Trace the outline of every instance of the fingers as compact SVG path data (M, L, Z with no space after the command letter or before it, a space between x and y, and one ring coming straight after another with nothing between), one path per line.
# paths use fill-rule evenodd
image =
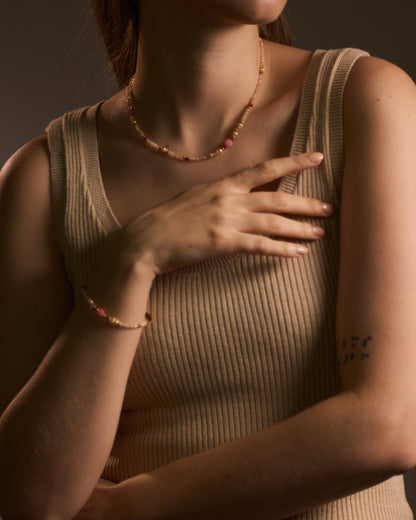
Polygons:
M251 213L246 216L241 223L239 231L249 233L257 233L281 237L287 237L305 240L316 240L320 238L325 234L324 229L306 222L302 222L276 215L263 213L259 213L255 214Z
M305 256L308 251L307 248L302 245L273 239L272 238L260 235L254 235L247 233L239 233L237 237L234 240L235 248L235 252L253 254L259 254L271 256L276 256L290 258L299 258Z
M274 191L276 192L251 192L244 196L245 198L244 203L247 210L251 212L289 214L316 217L323 217L330 216L335 209L329 204L316 199L308 198L282 192Z
M306 154L300 154L282 158L273 159L244 170L233 176L233 179L242 187L249 190L262 185L289 174L311 168L317 166L323 159L323 154L316 152Z

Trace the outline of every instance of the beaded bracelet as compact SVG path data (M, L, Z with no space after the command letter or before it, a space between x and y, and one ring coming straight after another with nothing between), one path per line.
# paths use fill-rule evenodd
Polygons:
M102 308L98 307L94 300L88 296L86 290L86 286L81 286L81 293L87 303L92 310L96 313L98 317L105 319L109 325L120 328L125 329L137 329L142 328L146 326L152 322L152 318L150 314L146 311L145 318L146 321L140 323L134 324L126 324L122 323L119 319L110 315Z

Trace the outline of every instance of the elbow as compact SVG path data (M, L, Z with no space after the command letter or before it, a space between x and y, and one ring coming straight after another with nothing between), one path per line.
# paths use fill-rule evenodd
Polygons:
M391 467L395 474L402 474L412 470L416 465L416 429L411 427L406 420L401 423L390 425L386 428L386 446L385 446Z
M5 520L68 520L71 518L67 516L62 516L53 512L47 511L46 509L38 508L15 507L15 504L11 507L2 509L0 519Z
M51 516L44 512L38 512L33 510L29 510L25 508L11 506L13 507L9 507L1 508L1 514L4 516L0 516L1 520L59 520L55 517Z
M25 492L19 494L10 489L7 494L2 492L0 495L0 520L70 520L76 513L71 506L71 511L62 512L57 506L56 500L53 500L53 496L45 497L40 498L33 493Z
M0 520L71 520L83 506L91 492L80 493L79 489L70 491L68 486L61 482L59 486L50 478L44 478L40 472L27 470L21 463L13 465L9 457L0 454L0 466L3 470L0 479Z
M361 422L357 439L365 449L359 449L359 456L363 457L369 467L374 468L376 472L382 472L387 476L400 475L413 469L416 465L416 417L412 418L415 412L411 412L403 406L383 406L377 411L373 401L368 408L364 418ZM362 442L365 437L366 441Z
M47 507L43 507L38 504L31 504L27 500L25 504L19 500L7 501L3 500L0 505L0 512L1 514L0 519L7 520L62 520L64 518L50 511Z

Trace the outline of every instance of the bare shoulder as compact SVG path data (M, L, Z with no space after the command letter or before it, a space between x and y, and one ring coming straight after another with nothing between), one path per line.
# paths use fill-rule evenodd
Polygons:
M21 254L25 254L27 249L31 248L31 236L36 233L38 241L38 252L31 251L32 262L45 260L45 256L41 246L46 246L45 241L50 242L52 238L50 226L52 210L50 187L49 160L47 137L42 136L27 143L12 156L5 164L0 173L0 234L3 238L2 243L7 245L13 237L13 248L19 248ZM26 237L20 236L26 229Z
M42 161L44 166L47 166L49 161L48 146L47 136L44 134L28 142L15 152L5 164L2 169L2 172L6 170L14 169L18 166L24 165L28 161L32 162L33 160Z
M30 192L36 199L37 196L49 181L49 159L47 135L36 138L27 143L10 157L0 171L0 179L1 195L5 203L11 197L24 197L26 192Z
M351 94L355 93L357 87L361 88L366 85L365 91L377 88L382 91L404 86L415 88L415 84L408 74L403 69L392 63L383 59L371 56L362 56L355 64L350 74L347 87Z
M367 124L382 122L388 123L401 118L411 119L416 117L416 85L406 72L392 63L375 57L365 56L358 59L351 72L347 82L344 100L344 112L346 125L362 128L364 132Z
M11 279L17 284L20 280L27 280L32 276L42 277L48 274L50 278L62 272L62 259L55 230L50 179L49 152L46 134L31 141L17 151L4 165L0 172L0 241L2 245L0 257L0 282L7 285Z

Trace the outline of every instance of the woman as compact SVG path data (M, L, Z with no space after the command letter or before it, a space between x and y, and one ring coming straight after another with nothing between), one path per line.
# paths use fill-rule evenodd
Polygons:
M0 448L0 514L9 519L274 518L333 518L412 519L405 499L401 474L415 466L414 306L416 302L416 239L413 232L416 150L416 87L397 67L355 49L312 53L284 45L284 0L240 2L236 0L96 2L94 6L122 91L98 106L73 112L51 123L46 134L22 148L4 167L0 205L2 338ZM272 27L279 28L279 44L265 39Z

